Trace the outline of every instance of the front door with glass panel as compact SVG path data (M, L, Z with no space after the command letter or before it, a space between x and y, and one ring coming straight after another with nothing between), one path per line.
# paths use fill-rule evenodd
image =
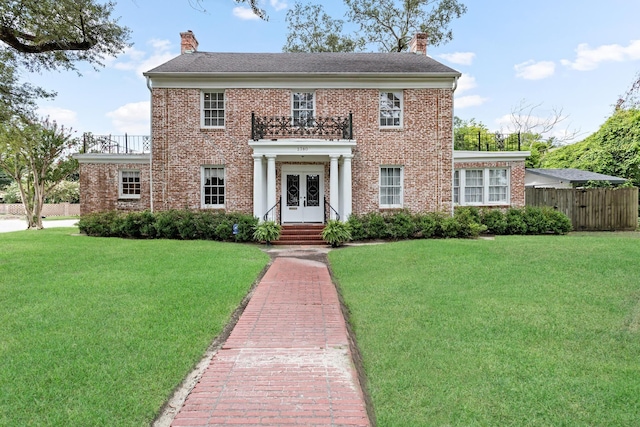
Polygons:
M297 170L283 172L283 198L282 221L292 223L322 223L324 220L324 212L323 171L319 170Z

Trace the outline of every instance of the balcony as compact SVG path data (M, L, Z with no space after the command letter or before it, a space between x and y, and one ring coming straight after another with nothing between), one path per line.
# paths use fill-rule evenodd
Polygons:
M83 133L83 154L95 153L108 154L149 154L151 150L151 137L148 135L95 135L91 133Z
M334 139L353 140L352 112L348 116L326 117L311 117L302 119L289 116L277 116L273 117L259 116L252 112L251 120L252 126L251 139L255 141L263 139L277 140L283 138L305 138Z
M519 133L514 133L510 134L497 132L491 133L484 131L477 132L455 132L454 137L454 150L475 151L500 152L509 151L523 151L522 148L524 142L524 136Z

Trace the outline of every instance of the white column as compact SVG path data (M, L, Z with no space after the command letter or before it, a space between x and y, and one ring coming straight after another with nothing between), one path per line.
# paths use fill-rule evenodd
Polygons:
M345 179L344 176L344 172L343 161L339 161L338 165L339 171L339 200L338 207L337 209L340 215L340 218L343 219L344 203L344 183Z
M348 155L343 157L342 173L343 179L343 191L342 195L343 199L343 205L342 209L341 216L342 221L347 221L352 213L352 166L351 168L352 155Z
M276 203L276 170L275 163L276 155L267 155L267 205L266 209L271 209ZM275 208L270 214L268 220L276 220Z
M254 216L262 220L262 217L266 211L264 204L263 178L264 174L263 170L262 155L253 155L254 162L253 187L253 210Z
M330 204L333 208L332 210L330 207L330 219L336 219L336 215L333 209L338 209L339 201L339 182L338 161L339 155L330 155Z

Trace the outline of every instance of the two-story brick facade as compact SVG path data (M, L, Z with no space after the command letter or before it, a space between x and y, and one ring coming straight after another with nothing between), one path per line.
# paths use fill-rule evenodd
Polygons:
M308 222L321 223L338 216L344 220L351 214L407 208L414 212L437 211L451 212L453 203L501 206L524 204L524 153L474 153L453 151L453 96L460 73L426 56L426 35L415 36L410 53L199 53L193 32L182 33L182 55L145 73L151 92L151 152L118 154L89 153L78 156L81 163L81 200L83 213L114 209L131 210L154 209L223 209L230 212L244 212L289 223Z

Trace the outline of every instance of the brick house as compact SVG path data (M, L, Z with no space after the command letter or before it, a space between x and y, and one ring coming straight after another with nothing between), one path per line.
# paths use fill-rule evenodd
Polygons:
M451 212L454 204L503 207L524 205L524 151L471 151L453 150L453 96L460 73L426 56L426 34L418 34L411 42L411 53L201 53L192 31L182 33L182 55L145 73L151 94L151 141L136 147L91 142L80 156L81 204L82 213L109 210L217 209L246 213L287 223L323 223L330 218L347 219L351 214L406 209L415 212L438 211Z

